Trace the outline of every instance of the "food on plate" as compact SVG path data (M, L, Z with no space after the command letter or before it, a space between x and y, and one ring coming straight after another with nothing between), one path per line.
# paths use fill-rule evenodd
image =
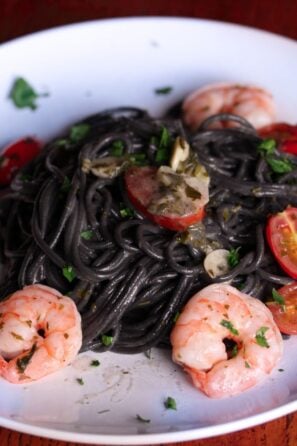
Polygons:
M280 151L297 155L297 126L291 124L280 122L265 126L259 129L259 134L262 138L266 139L270 138L275 141Z
M171 334L173 360L183 366L184 370L189 373L195 386L211 398L219 398L238 394L260 382L271 372L281 357L283 349L283 341L279 330L273 319L271 312L261 301L241 292L235 288L225 284L212 284L202 289L189 300L177 320ZM228 352L227 344L231 345Z
M3 186L9 185L13 177L20 168L24 166L30 161L36 157L40 151L42 146L41 142L37 140L30 137L28 137L19 140L11 144L6 147L1 151L0 160L0 185Z
M297 282L293 282L276 290L274 288L272 291L272 295L273 301L268 301L267 304L269 308L272 313L276 323L282 333L287 334L297 334Z
M276 108L271 94L262 88L250 85L242 85L235 83L215 83L203 87L191 93L184 101L182 106L184 122L193 130L197 129L204 120L215 114L222 113L220 114L229 113L243 117L248 121L256 128L260 128L264 126L272 124L275 120L276 114ZM216 126L220 125L227 126L235 124L225 119L224 121L216 122Z
M286 209L269 217L266 230L267 240L271 250L277 261L285 272L292 278L297 279L297 207L287 207Z
M155 119L144 110L131 107L121 107L98 113L72 126L68 132L48 143L36 157L14 175L9 187L1 190L0 211L0 256L3 266L0 277L0 298L4 298L20 288L42 284L53 288L72 299L81 316L82 340L80 351L111 351L125 353L145 352L154 347L170 347L170 333L185 305L197 292L215 282L224 288L224 282L264 302L270 299L273 289L289 284L293 280L277 260L265 240L265 228L269 217L297 206L297 157L279 150L272 138L262 139L253 126L242 117L226 113L212 116L196 132L169 116ZM268 339L267 323L258 327L258 337ZM223 119L228 121L228 127L217 126ZM269 368L263 367L256 377L264 375ZM231 354L226 346L226 357Z
M34 284L15 292L0 303L0 375L12 383L23 383L37 380L66 366L75 358L81 346L82 341L81 318L73 301L68 297L62 295L59 291L44 285Z

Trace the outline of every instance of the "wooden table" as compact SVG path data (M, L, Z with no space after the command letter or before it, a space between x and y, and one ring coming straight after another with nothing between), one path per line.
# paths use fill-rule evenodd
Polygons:
M182 16L202 18L238 23L267 30L297 39L296 12L296 2L292 0L196 0L0 0L1 11L0 18L0 43L15 37L50 27L93 19L129 16L159 15L164 16ZM295 413L263 425L235 433L204 440L185 442L181 444L184 446L250 446L297 446L297 413ZM70 446L76 444L44 439L14 432L0 428L0 446Z

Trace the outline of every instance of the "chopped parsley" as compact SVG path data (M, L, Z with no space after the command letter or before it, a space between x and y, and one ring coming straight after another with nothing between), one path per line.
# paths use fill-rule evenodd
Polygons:
M171 141L170 133L166 127L162 127L161 133L158 145L158 149L156 153L155 160L158 163L162 163L167 162L170 154L169 148Z
M122 207L124 208L120 209L120 214L122 218L134 217L133 216L135 215L134 210L128 207Z
M141 422L147 423L151 423L149 422L152 420L144 418L138 414L137 413L136 418L137 420Z
M285 301L282 295L279 293L273 287L272 292L272 297L274 301L282 307L283 311L285 311Z
M41 96L46 96L37 93L29 83L22 77L18 77L14 82L11 90L9 94L9 97L17 108L29 108L34 111L37 107L36 100Z
M276 141L273 139L264 139L258 146L258 150L264 155L273 155L275 151L276 147Z
M157 95L166 95L170 93L173 89L171 86L167 86L165 87L157 88L154 90Z
M76 378L77 383L82 386L83 384L84 386L84 382L82 378Z
M80 142L80 141L86 137L90 130L90 125L85 123L80 123L82 124L77 124L73 126L72 127L70 130L70 138L71 142L76 143Z
M246 361L245 362L245 367L247 368L251 368L250 364Z
M11 335L17 340L22 340L23 342L24 338L22 336L14 332L11 332Z
M237 344L235 344L230 353L230 358L233 358L237 356L238 352L238 348Z
M148 165L147 164L147 160L146 155L147 154L139 152L141 153L134 153L129 155L129 161L135 165L140 166Z
M265 336L265 334L269 328L264 326L263 327L259 327L261 328L257 330L255 338L257 343L259 346L268 348L270 347L267 340Z
M82 231L81 234L80 234L83 239L88 240L92 239L92 238L94 234L92 230L84 230L86 231Z
M103 345L108 346L112 345L113 341L113 337L108 335L103 335L101 336L101 340L103 344Z
M70 265L66 265L65 267L64 265L62 272L63 270L63 275L70 283L75 279L76 275L74 270L72 266Z
M230 249L228 255L227 254L227 259L228 265L232 268L233 268L239 264L239 258L240 260L239 253L240 247Z
M171 397L169 397L164 401L164 405L166 409L177 410L177 407L175 399Z
M294 168L293 164L289 159L285 158L277 158L267 157L266 160L267 163L270 167L274 173L282 174L292 172Z
M238 330L235 328L231 322L232 321L225 320L227 319L222 319L220 323L220 325L221 325L229 330L232 334L237 335L239 334Z
M16 363L17 367L19 373L24 373L27 367L31 360L33 355L35 352L37 348L36 344L33 344L32 348L31 349L28 353L28 354L18 359L17 359Z
M111 155L115 156L116 157L121 157L123 155L124 151L124 145L123 141L119 140L117 140L113 142L111 149Z
M176 323L180 315L180 312L176 312L176 313L173 319L173 322Z
M98 367L100 364L99 360L93 360L90 362L90 366L93 367Z

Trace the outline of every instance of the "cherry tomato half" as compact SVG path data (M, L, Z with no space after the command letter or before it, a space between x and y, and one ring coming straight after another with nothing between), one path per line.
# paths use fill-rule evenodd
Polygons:
M267 305L272 313L275 321L278 327L282 333L287 334L297 334L297 282L293 282L277 290L278 294L282 296L284 300L284 305L281 305L275 302L268 302Z
M297 279L297 208L293 207L288 207L287 209L274 215L269 218L266 229L266 235L269 246L279 264L286 273L292 278Z
M144 167L133 167L127 170L125 174L125 183L128 197L133 205L146 217L161 226L174 231L183 231L189 226L201 220L205 216L204 206L198 207L196 211L193 213L182 216L174 214L162 214L162 215L151 213L148 208L158 193L160 186L156 178L157 168L150 166Z
M40 142L35 139L28 137L19 140L9 145L3 149L0 155L0 185L4 186L9 185L13 177L20 168L24 166L30 161L36 157L40 151L42 146L41 142Z
M263 138L270 138L275 139L278 144L278 149L283 152L297 155L297 125L292 125L285 123L274 123L276 124L269 125L264 127L259 130L259 135Z

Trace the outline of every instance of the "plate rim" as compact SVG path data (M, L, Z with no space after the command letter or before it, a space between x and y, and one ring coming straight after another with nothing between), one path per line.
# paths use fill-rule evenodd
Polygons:
M297 411L297 399L263 412L236 420L211 426L202 427L171 432L135 434L106 434L75 432L67 430L53 429L38 425L14 420L15 419L0 416L0 426L27 434L56 440L95 444L99 442L110 445L134 445L178 442L208 438L226 434L249 428L268 422ZM260 38L276 39L286 44L295 45L297 50L297 40L263 29L231 22L193 17L169 16L137 16L120 17L95 19L55 26L10 39L0 43L0 55L10 47L48 36L52 34L77 30L84 28L101 26L127 22L161 22L172 23L183 22L201 24L212 26L226 27L241 32L257 34Z

